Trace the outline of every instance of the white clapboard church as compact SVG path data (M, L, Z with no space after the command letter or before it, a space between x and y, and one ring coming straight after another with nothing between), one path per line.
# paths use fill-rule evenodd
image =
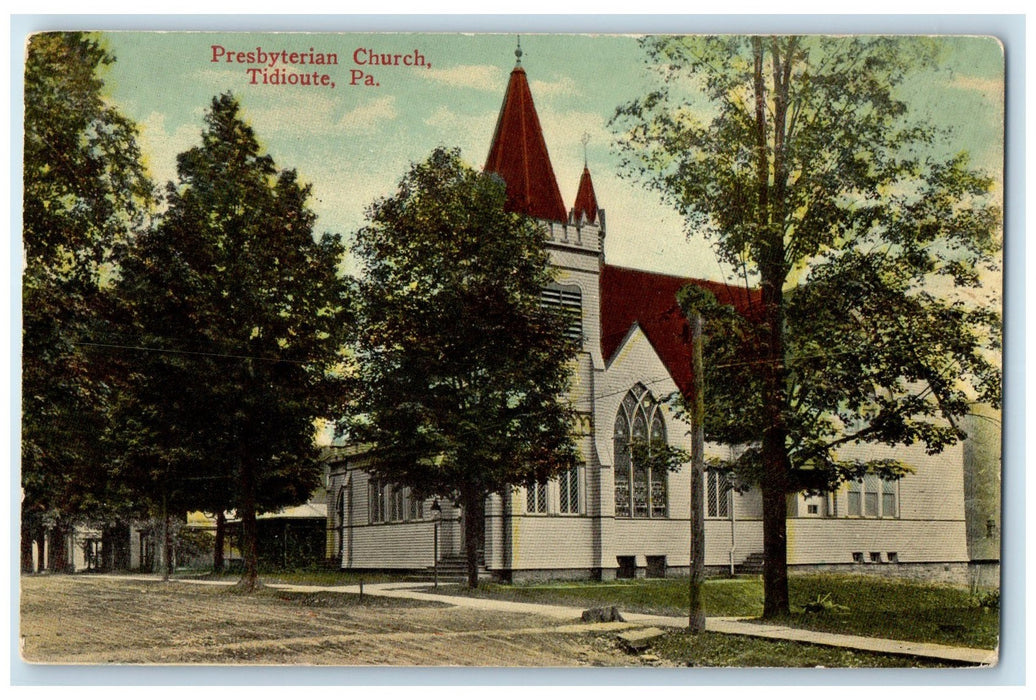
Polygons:
M581 345L572 392L581 419L578 442L583 458L580 467L551 481L487 498L482 562L487 576L506 582L545 578L626 578L686 573L689 565L690 494L693 487L705 489L706 567L713 572L758 570L763 555L760 493L732 493L721 474L707 473L703 484L690 484L689 465L677 472L659 474L632 462L627 445L632 438L661 438L690 452L689 425L676 419L663 399L691 386L689 328L676 303L675 292L688 283L705 286L721 300L744 310L756 299L743 288L606 265L606 212L598 206L589 170L584 167L573 207L567 208L562 200L525 73L519 61L511 73L485 168L506 180L508 207L539 219L550 231L549 250L559 275L548 299L578 312ZM968 568L962 446L931 457L918 447L899 449L895 455L917 469L896 483L871 477L826 496L789 498L788 561L792 567L856 569L961 580ZM365 471L362 447L340 447L329 450L327 555L346 570L428 570L437 559L442 570L462 566L464 513L447 498L412 501L407 489L372 479ZM706 455L723 456L725 447L707 446Z

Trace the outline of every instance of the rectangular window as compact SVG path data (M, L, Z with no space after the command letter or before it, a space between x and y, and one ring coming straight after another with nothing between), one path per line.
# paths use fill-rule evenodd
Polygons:
M896 495L897 483L890 480L882 480L881 484L882 488L882 517L897 517L896 502L897 500Z
M881 563L881 552L870 552L870 561L873 563Z
M579 470L578 465L568 470L559 477L559 512L565 514L577 514L580 512L579 493Z
M863 485L864 489L864 515L870 517L876 517L880 515L879 504L879 493L880 479L875 475L869 474L865 476Z
M731 497L730 493L731 487L727 474L724 472L711 470L706 472L707 487L706 492L707 497L706 512L708 517L719 518L730 518Z
M547 512L546 483L535 483L527 485L526 490L527 499L526 508L527 513L545 514Z
M403 520L404 516L404 489L399 486L393 485L391 489L390 508L390 515L389 519L394 522Z
M885 480L874 474L867 474L862 481L849 481L847 487L848 516L880 517L891 518L898 517L898 483L894 480Z
M424 504L423 500L415 497L412 491L408 492L409 508L409 520L422 520L424 516L423 506Z
M369 519L371 523L380 523L385 521L386 511L386 501L385 484L379 480L374 479L370 481L368 485L369 491Z
M862 501L862 483L855 480L849 482L847 491L848 501L848 516L858 516L862 515L862 511L861 507Z

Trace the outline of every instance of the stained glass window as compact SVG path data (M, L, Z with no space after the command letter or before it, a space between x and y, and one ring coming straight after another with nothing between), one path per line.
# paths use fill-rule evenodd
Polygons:
M615 511L616 517L653 518L668 518L668 495L667 474L664 470L652 469L650 463L638 463L633 454L645 454L644 450L634 450L633 445L644 446L649 457L653 447L665 447L668 443L660 405L643 385L637 384L625 396L619 408L614 431L614 463Z

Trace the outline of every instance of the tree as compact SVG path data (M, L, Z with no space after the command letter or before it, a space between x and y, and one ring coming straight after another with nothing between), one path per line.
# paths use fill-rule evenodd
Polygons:
M81 515L112 519L130 496L107 479L105 456L100 440L105 431L111 386L104 354L90 350L107 314L108 273L117 262L119 248L146 225L153 200L152 186L141 163L134 125L105 100L101 72L115 60L92 35L77 32L36 34L29 40L26 57L23 174L23 227L22 472L22 570L32 570L32 541L41 542L46 528L54 530L51 568L64 569L64 532Z
M577 453L571 433L574 412L565 397L575 345L565 337L566 317L541 303L542 290L552 281L544 231L529 218L505 211L505 184L496 176L477 173L462 163L458 151L439 148L425 162L412 167L393 196L375 202L368 211L369 224L358 232L354 250L365 267L361 284L361 334L358 340L359 401L349 437L370 446L373 475L413 489L417 494L455 497L465 511L465 538L469 587L477 586L477 554L483 534L484 502L488 494L508 492L514 486L545 480L576 463Z
M999 313L968 299L998 251L1000 215L991 195L992 180L969 169L965 153L944 160L934 155L942 133L911 118L896 89L911 69L935 58L925 39L793 37L658 37L644 40L650 62L659 65L662 84L644 97L620 107L616 116L628 167L681 212L689 228L709 236L718 257L758 285L757 307L740 317L691 291L683 295L684 308L709 315L706 430L710 440L744 447L739 458L725 465L743 486L758 484L763 496L765 617L788 613L786 529L787 494L800 491L823 492L869 472L896 479L909 468L897 460L857 458L846 447L868 443L892 446L922 443L932 454L965 437L958 420L977 401L999 405Z
M133 378L121 406L127 477L179 508L218 511L232 506L241 520L244 572L240 586L251 591L257 583L256 513L304 502L318 483L321 470L315 440L315 420L337 413L343 386L337 371L351 313L349 285L336 273L344 252L338 235L313 236L314 214L305 206L311 188L300 184L294 170L277 170L271 157L262 153L252 129L242 120L238 101L228 94L213 98L201 144L177 156L179 183L167 186L168 210L155 230L142 236L124 264L119 294L138 338L125 356Z

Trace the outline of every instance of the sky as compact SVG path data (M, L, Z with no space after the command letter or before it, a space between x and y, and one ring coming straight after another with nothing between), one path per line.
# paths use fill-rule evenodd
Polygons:
M313 188L312 208L318 216L317 230L341 233L347 240L364 223L364 211L374 199L391 194L411 163L422 161L438 146L458 146L469 165L482 167L515 56L515 34L164 33L106 33L104 41L117 60L104 76L110 96L141 129L140 140L154 179L161 184L175 178L175 155L199 143L205 111L214 95L230 91L241 101L243 114L279 167L295 168ZM680 217L636 180L621 177L615 135L608 123L617 106L644 94L654 82L643 52L632 35L521 35L522 58L563 199L571 208L585 157L593 176L598 202L607 214L606 256L609 263L671 274L721 280L731 272L722 267L706 241L686 234ZM915 109L953 132L948 149L971 151L974 162L1002 182L1003 136L1003 57L998 43L990 39L946 37L939 69L919 71L902 90ZM337 54L338 65L287 66L293 71L322 74L334 86L266 85L236 53ZM424 65L361 66L374 53L423 58Z

